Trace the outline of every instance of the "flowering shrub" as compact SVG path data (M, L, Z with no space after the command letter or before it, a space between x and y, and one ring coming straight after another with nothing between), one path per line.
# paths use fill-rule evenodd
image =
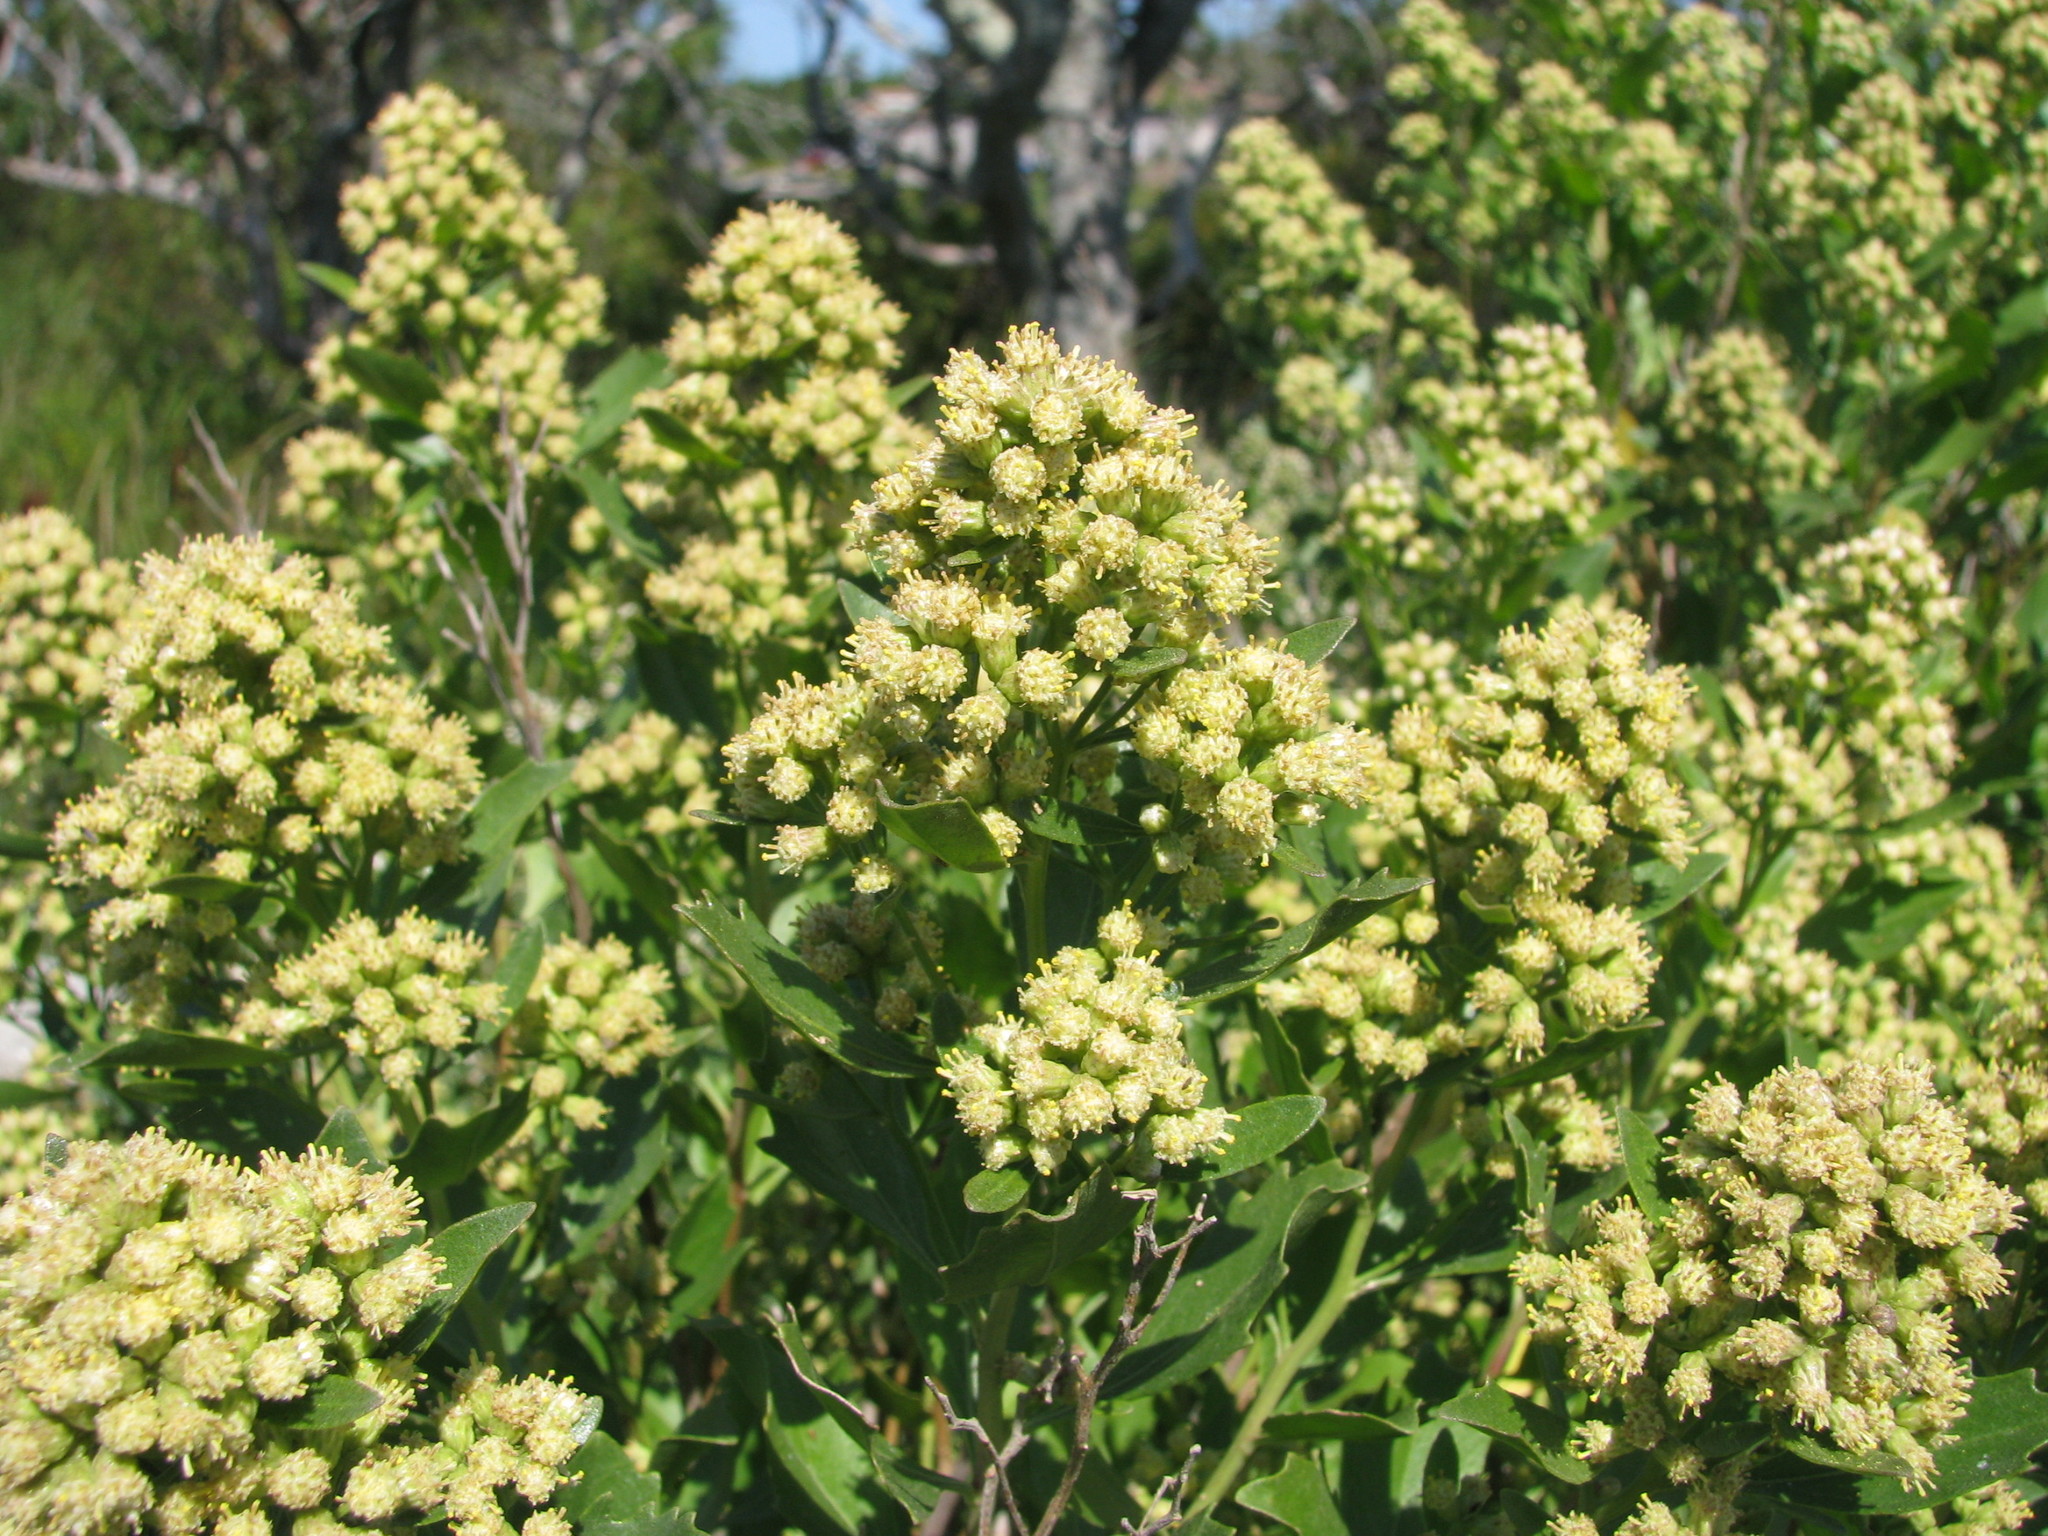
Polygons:
M2036 482L2048 474L2035 186L2038 18L2012 6L1800 14L1608 4L1500 16L1411 0L1386 18L1384 154L1350 192L1276 121L1236 128L1200 210L1216 318L1250 373L1245 420L1203 424L1035 325L951 357L928 405L898 372L904 323L837 224L793 203L740 213L712 244L665 347L600 355L603 298L489 122L437 87L383 110L378 168L346 195L354 316L312 363L324 418L293 441L272 537L200 537L124 571L48 509L0 522L0 975L45 1037L0 1118L0 1531L199 1536L1180 1532L1700 1536L2018 1531L2041 1495L2048 1354L2048 960L2039 908L2048 705Z

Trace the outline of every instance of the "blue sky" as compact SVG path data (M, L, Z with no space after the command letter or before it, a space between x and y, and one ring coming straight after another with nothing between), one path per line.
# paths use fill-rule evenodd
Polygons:
M786 78L801 71L816 54L819 42L808 0L726 0L734 28L725 71L735 78L769 80ZM1287 6L1288 0L1208 0L1203 12L1208 25L1222 32L1240 35L1262 27ZM870 0L871 13L915 44L934 44L942 34L922 0ZM884 69L897 59L879 39L869 33L852 41L872 69Z

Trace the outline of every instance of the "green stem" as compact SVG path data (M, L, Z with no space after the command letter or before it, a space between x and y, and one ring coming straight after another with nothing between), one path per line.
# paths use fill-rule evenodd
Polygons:
M1049 879L1049 855L1035 837L1027 847L1020 869L1025 921L1025 942L1028 953L1022 958L1026 970L1048 954L1048 937L1046 908Z
M1231 1492L1259 1443L1265 1423L1351 1302L1362 1255L1376 1219L1378 1199L1368 1197L1355 1213L1328 1288L1314 1313L1263 1380L1259 1392L1220 1462L1189 1511L1189 1519L1199 1519Z
M977 1340L977 1394L976 1417L992 1441L1000 1439L1004 1430L1002 1406L1005 1358L1010 1330L1018 1298L1017 1288L1009 1287L995 1293L990 1299L984 1312Z

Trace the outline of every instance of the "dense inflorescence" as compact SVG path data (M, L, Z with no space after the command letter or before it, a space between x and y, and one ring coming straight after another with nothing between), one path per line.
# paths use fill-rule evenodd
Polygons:
M717 757L710 736L699 728L685 732L666 715L644 710L634 716L622 732L588 746L576 760L571 781L579 794L621 811L651 836L666 837L685 829L693 812L709 812L717 801L712 779Z
M1126 907L1102 919L1096 949L1066 947L1027 977L1019 996L1021 1016L1002 1015L970 1032L968 1044L948 1052L940 1065L963 1127L977 1138L985 1165L997 1169L1028 1158L1041 1174L1059 1169L1078 1137L1121 1130L1137 1133L1154 1158L1179 1165L1229 1144L1231 1114L1202 1104L1208 1081L1191 1060L1183 1040L1184 1017L1150 948L1145 920Z
M74 804L59 821L53 845L64 878L109 895L93 914L92 933L104 944L127 942L130 959L165 982L188 973L204 945L228 937L241 922L230 900L209 890L181 896L161 887L172 876L203 873L237 885L340 855L351 864L381 852L416 870L454 855L459 823L482 782L463 723L433 713L420 693L392 670L384 633L361 623L351 597L324 587L316 565L259 540L189 540L176 560L149 556L109 666L107 729L133 756L117 778Z
M676 1043L665 997L673 986L664 967L632 964L632 953L621 941L607 936L590 945L566 938L545 949L527 998L510 1023L512 1049L531 1066L527 1082L535 1105L559 1111L586 1129L605 1123L606 1110L593 1094L608 1079L631 1077L647 1061L672 1054Z
M546 1377L507 1381L489 1364L472 1367L444 1403L419 1402L415 1366L398 1341L440 1283L443 1259L416 1240L418 1196L392 1172L367 1172L330 1151L267 1155L254 1170L150 1131L121 1144L72 1142L55 1170L0 1210L0 1530L102 1536L133 1530L251 1536L285 1520L301 1531L408 1530L439 1517L456 1536L499 1536L509 1530L501 1488L529 1507L547 1504L589 1423L588 1398ZM367 1408L335 1430L300 1429L293 1413L323 1381L355 1381ZM526 1515L523 1536L567 1536L569 1525L557 1511Z
M884 575L890 610L857 622L841 674L822 683L786 682L725 750L743 812L764 818L815 805L823 823L784 825L770 853L793 870L875 831L884 797L899 804L958 798L973 808L1003 860L1022 842L1015 803L1064 791L1079 799L1110 797L1119 757L1101 729L1145 698L1133 731L1153 794L1140 816L1163 872L1182 877L1183 899L1200 906L1266 859L1282 817L1313 818L1315 796L1359 804L1372 794L1384 752L1373 739L1327 723L1325 688L1316 670L1275 645L1230 646L1218 631L1259 608L1271 556L1225 489L1201 481L1182 442L1191 429L1182 413L1154 409L1120 369L1060 349L1035 326L1012 332L996 365L958 352L941 383L941 436L875 489L860 538ZM1073 772L1079 793L1054 780Z
M255 1042L300 1045L310 1037L338 1040L395 1088L413 1084L427 1070L428 1052L457 1053L469 1046L500 1007L500 988L474 979L485 948L476 938L447 929L410 911L385 928L361 914L343 920L304 953L283 962L270 976L264 994L246 1001L236 1013L235 1034Z
M1682 1192L1656 1227L1631 1200L1589 1213L1586 1237L1561 1257L1534 1251L1516 1259L1514 1277L1529 1292L1538 1335L1564 1344L1569 1375L1621 1413L1583 1426L1583 1449L1597 1460L1631 1449L1664 1449L1669 1464L1698 1473L1698 1455L1683 1455L1687 1423L1727 1396L1755 1398L1788 1430L1809 1430L1850 1454L1896 1456L1915 1481L1932 1478L1933 1454L1969 1401L1970 1373L1957 1356L1951 1308L1999 1296L2008 1279L1989 1242L2015 1224L2015 1198L1973 1164L1962 1117L1937 1094L1925 1063L1850 1064L1826 1074L1804 1067L1781 1068L1747 1095L1719 1080L1695 1093L1688 1128L1665 1160Z
M105 696L107 664L114 645L114 622L129 603L133 587L122 564L96 560L90 543L68 516L44 507L0 521L0 788L12 788L44 771L47 764L69 754L66 738L80 719L98 708Z

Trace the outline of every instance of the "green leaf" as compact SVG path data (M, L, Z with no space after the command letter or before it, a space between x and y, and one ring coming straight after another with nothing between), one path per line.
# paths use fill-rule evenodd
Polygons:
M1302 1536L1349 1536L1348 1528L1340 1515L1316 1461L1301 1454L1289 1454L1279 1473L1244 1484L1236 1493L1236 1502L1258 1513L1271 1517Z
M933 1068L900 1038L889 1034L856 1011L850 1002L808 968L797 955L773 938L760 920L748 911L727 912L713 902L686 903L678 909L736 967L772 1013L833 1058L854 1069L883 1076L925 1079Z
M1259 981L1336 940L1367 917L1431 883L1427 878L1397 877L1381 870L1368 879L1346 885L1318 914L1270 940L1197 969L1182 980L1184 999L1191 1004L1210 1002L1250 988Z
M1216 1157L1210 1170L1212 1177L1225 1177L1268 1162L1301 1139L1321 1118L1327 1105L1318 1094L1302 1094L1276 1098L1251 1105L1239 1114L1229 1145Z
M73 1067L141 1067L177 1070L218 1070L262 1066L278 1059L262 1048L225 1038L146 1029L98 1047L72 1059Z
M1510 1138L1517 1152L1517 1201L1522 1211L1539 1214L1548 1210L1551 1200L1550 1170L1547 1150L1512 1110L1503 1109L1502 1114Z
M529 1095L523 1087L504 1095L496 1105L453 1125L436 1116L423 1124L412 1146L396 1162L397 1170L424 1193L453 1186L466 1178L516 1133L526 1116Z
M1658 1187L1657 1170L1662 1158L1662 1149L1656 1134L1645 1117L1631 1108L1622 1106L1617 1109L1619 1137L1630 1186L1638 1205L1653 1222L1661 1224L1670 1218L1670 1206Z
M774 1134L762 1141L762 1149L784 1163L812 1190L867 1222L906 1257L934 1273L962 1252L965 1217L950 1190L942 1200L933 1192L921 1158L867 1094L863 1080L835 1070L827 1070L818 1095L806 1105L772 1104Z
M258 1084L200 1084L153 1078L144 1082L129 1079L120 1084L124 1096L137 1097L142 1089L166 1105L163 1124L172 1135L253 1165L265 1151L274 1149L292 1155L312 1144L323 1126L319 1111L294 1094Z
M224 904L246 897L260 896L262 888L251 883L203 873L189 873L170 876L157 882L150 888L152 892L198 902Z
M47 862L49 855L48 840L46 835L14 832L0 832L0 858L15 860Z
M1908 886L1879 878L1867 864L1853 870L1839 891L1803 924L1797 936L1802 947L1819 950L1848 965L1877 963L1894 958L1912 943L1922 929L1940 917L1972 888L1972 882L1941 873L1927 872L1916 885Z
M1643 893L1641 902L1634 914L1636 922L1648 923L1669 913L1720 875L1730 862L1728 855L1717 853L1694 854L1682 870L1661 860L1653 861L1632 871Z
M963 1202L969 1210L986 1215L999 1215L1009 1211L1022 1202L1029 1193L1030 1180L1015 1168L984 1169L969 1180L963 1190Z
M902 806L882 796L879 814L883 824L906 842L953 867L979 873L995 872L1009 867L1002 850L977 813L963 800L955 798Z
M552 1501L572 1522L578 1536L702 1536L690 1512L666 1506L659 1477L639 1470L618 1442L600 1430L592 1434L563 1468L570 1478L556 1492Z
M1264 1432L1266 1438L1278 1440L1367 1442L1401 1437L1415 1433L1418 1427L1412 1407L1391 1418L1365 1412L1338 1410L1321 1410L1275 1415L1268 1419Z
M637 413L660 445L683 456L690 462L729 473L737 471L743 467L737 459L705 442L677 417L665 410L653 407L640 407Z
M1495 1077L1491 1082L1495 1090L1527 1086L1548 1081L1591 1065L1663 1027L1661 1021L1652 1020L1637 1026L1599 1030L1583 1038L1556 1046L1530 1062Z
M302 1433L315 1433L339 1429L353 1423L382 1405L384 1398L377 1390L351 1377L332 1374L320 1380L301 1398L268 1415L273 1421Z
M466 1294L486 1262L536 1210L532 1203L523 1202L480 1212L450 1226L429 1241L428 1250L444 1261L439 1277L442 1288L435 1290L398 1336L392 1352L416 1357L437 1337Z
M1129 1230L1137 1219L1139 1203L1120 1194L1108 1169L1096 1173L1073 1194L1066 1207L1056 1216L1025 1210L998 1228L980 1232L965 1259L942 1270L946 1298L957 1303L1016 1286L1038 1286L1072 1262L1093 1253Z
M1052 841L1079 848L1108 846L1133 841L1145 835L1139 826L1120 817L1065 802L1047 802L1023 823L1026 829Z
M733 1380L761 1417L770 1449L790 1485L778 1502L788 1525L813 1534L829 1527L850 1536L881 1536L904 1529L905 1521L877 1480L874 1461L864 1440L849 1432L779 1350L752 1331L719 1317L708 1317L696 1325L725 1359Z
M382 1170L386 1165L376 1153L359 1118L351 1108L343 1107L333 1111L312 1146L341 1153L346 1160L373 1173Z
M1348 617L1339 617L1309 625L1288 635L1283 643L1284 649L1295 658L1312 667L1318 665L1334 652L1354 626L1355 621Z
M2044 284L2023 291L2004 305L1997 315L1991 341L1999 347L2008 346L2048 329L2048 284Z
M573 451L578 458L610 441L633 415L636 398L645 391L662 386L672 375L667 358L658 350L635 347L622 353L593 380L583 393L588 411L578 430Z
M527 761L485 789L470 814L471 831L465 845L470 852L487 862L515 848L530 817L571 777L574 765L568 761L545 763Z
M639 912L671 941L679 936L680 928L675 913L676 885L662 874L632 845L614 838L592 814L586 814L584 835L605 865L624 887Z
M1142 651L1128 654L1114 661L1109 670L1115 680L1126 683L1137 682L1183 665L1189 659L1186 650L1175 647L1155 647Z
M943 894L938 911L941 935L940 961L950 981L968 994L987 1000L999 999L1016 981L1016 968L1005 937L978 902L962 892L953 891Z
M1279 1174L1233 1196L1217 1228L1196 1242L1176 1287L1157 1310L1140 1344L1118 1365L1105 1389L1109 1397L1157 1393L1189 1381L1243 1348L1288 1271L1286 1248L1294 1236L1327 1208L1331 1198L1361 1188L1367 1176L1332 1160L1294 1174Z
M1550 1475L1570 1484L1584 1484L1592 1478L1592 1469L1568 1448L1569 1421L1555 1411L1509 1393L1496 1382L1437 1406L1433 1416L1480 1429L1496 1439L1518 1447Z
M610 534L634 558L651 569L664 569L668 562L667 555L651 525L628 500L618 482L588 466L568 467L567 475L603 519Z
M1911 1467L1903 1459L1885 1452L1852 1453L1821 1442L1808 1435L1798 1434L1785 1437L1783 1445L1799 1458L1811 1464L1839 1471L1863 1474L1866 1478L1903 1481L1912 1477Z
M841 604L850 620L856 624L864 620L879 620L896 627L908 627L908 619L856 584L844 578L839 578L837 588Z
M524 1004L536 977L548 942L548 934L540 923L529 923L518 930L497 965L493 979L502 992L502 1012L508 1018Z
M1909 482L1941 479L1981 456L1996 434L1999 425L1994 421L1976 421L1965 418L1957 420L1936 444L1906 472L1904 479Z
M922 374L889 387L886 393L889 403L893 409L900 410L934 384L936 380L928 374Z
M329 265L310 261L302 261L297 264L300 273L311 282L350 305L354 305L359 285L357 279L347 272Z
M342 370L376 402L396 414L417 421L427 405L440 398L441 388L431 372L416 360L367 345L345 345L336 356Z
M661 1104L661 1076L658 1064L650 1063L633 1077L607 1079L596 1095L607 1111L605 1123L591 1131L577 1133L569 1143L569 1166L555 1214L556 1227L550 1234L550 1263L573 1264L593 1253L604 1234L624 1216L668 1159L668 1121Z
M74 1090L63 1088L39 1088L19 1081L5 1080L0 1082L0 1110L27 1108L71 1097Z
M2032 1369L1975 1380L1967 1413L1952 1429L1957 1439L1934 1451L1935 1473L1932 1485L1922 1490L1894 1478L1866 1479L1859 1485L1860 1501L1864 1509L1885 1514L1904 1514L1927 1509L1982 1488L1999 1479L2028 1475L2035 1453L2048 1442L2048 1396L2038 1390Z

